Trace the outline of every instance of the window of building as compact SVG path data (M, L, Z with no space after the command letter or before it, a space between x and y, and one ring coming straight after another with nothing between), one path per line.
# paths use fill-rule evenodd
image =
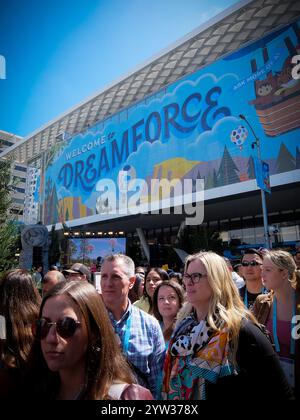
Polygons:
M228 233L230 240L231 245L237 245L242 243L242 230L240 229L233 229L228 232Z
M25 183L26 182L26 178L24 178L17 176L13 176L13 180L17 182L21 182Z
M18 166L20 165L15 165L15 170L18 170L23 172L27 172L27 168L26 167Z
M14 191L17 192L21 193L25 193L25 189L23 188L17 187L13 187Z
M256 242L255 241L255 233L254 228L244 228L246 229L242 229L242 240L244 244L249 244L249 245L253 244L253 246Z
M279 226L278 233L278 238L280 242L294 241L298 240L299 236L299 227L292 223L284 223Z
M14 143L9 141L0 139L0 146L5 146L9 147L13 145Z
M13 203L24 204L24 199L14 198L13 202L14 201L15 202Z
M222 219L224 220L220 220L219 226L220 232L220 238L223 240L221 241L227 245L228 245L229 237L229 232L228 234L229 226L229 219Z
M12 214L21 215L19 216L23 215L23 210L15 208L11 208L13 209L10 209L10 213Z
M262 226L256 226L255 229L255 244L264 244L265 240L264 235L264 227Z

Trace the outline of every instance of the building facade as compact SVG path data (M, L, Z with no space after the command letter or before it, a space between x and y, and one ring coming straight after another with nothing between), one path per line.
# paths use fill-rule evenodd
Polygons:
M266 240L260 188L257 183L259 165L268 167L268 175L264 179L266 192L267 230L272 246L291 246L300 239L300 204L299 200L300 162L300 82L292 59L300 54L300 7L297 1L244 0L227 10L133 72L35 132L13 148L18 160L27 164L30 173L26 201L28 224L41 220L46 226L68 227L68 234L86 237L87 232L94 237L109 237L121 231L126 235L128 254L157 262L166 257L162 247L182 248L188 252L204 248L237 252L248 246L265 246ZM144 255L136 256L141 247Z
M14 186L14 190L12 193L12 204L10 210L10 212L14 214L17 220L21 221L23 220L24 206L26 188L27 172L27 166L21 163L17 162L13 164L12 171L12 179ZM0 153L2 153L6 150L15 145L22 140L22 137L0 130Z

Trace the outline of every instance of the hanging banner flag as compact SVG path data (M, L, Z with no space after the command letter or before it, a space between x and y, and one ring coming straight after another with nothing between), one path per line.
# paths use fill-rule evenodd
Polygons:
M270 178L269 169L269 164L256 157L255 156L254 161L255 172L256 178L257 186L261 189L271 194Z

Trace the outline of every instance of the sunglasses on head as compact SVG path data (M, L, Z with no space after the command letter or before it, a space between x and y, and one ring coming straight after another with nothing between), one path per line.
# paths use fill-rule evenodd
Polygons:
M247 261L243 262L240 264L244 267L253 266L251 267L262 265L262 264L256 261L246 262Z
M37 319L32 325L32 332L35 338L39 340L45 339L49 332L52 325L56 325L56 331L63 339L69 338L73 336L77 328L80 324L80 322L76 321L73 318L66 317L56 322L50 322L44 318Z

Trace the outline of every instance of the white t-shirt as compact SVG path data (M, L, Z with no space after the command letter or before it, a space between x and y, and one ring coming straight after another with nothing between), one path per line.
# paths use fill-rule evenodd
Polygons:
M240 289L240 288L244 287L245 283L244 279L238 275L234 270L232 273L232 278L234 282L238 289Z

